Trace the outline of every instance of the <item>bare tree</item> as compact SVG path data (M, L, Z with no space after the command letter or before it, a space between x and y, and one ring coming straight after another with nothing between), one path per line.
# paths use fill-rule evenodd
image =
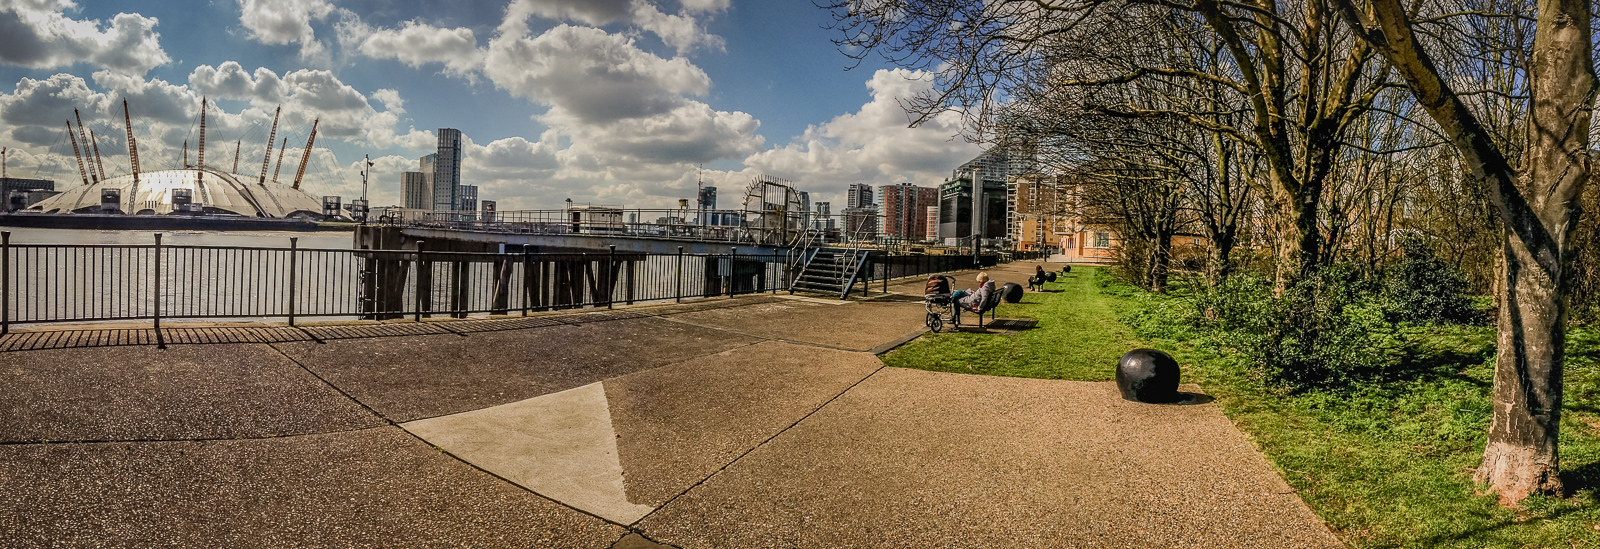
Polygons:
M1279 284L1317 267L1324 242L1316 226L1325 184L1343 147L1342 134L1384 87L1385 73L1365 42L1351 39L1349 29L1324 0L1195 0L1191 3L1156 0L881 0L877 1L841 0L831 4L846 52L859 56L881 51L891 62L937 72L937 89L905 104L921 120L947 109L962 110L980 135L996 109L1009 98L1144 81L1161 82L1171 89L1215 88L1227 94L1221 104L1243 105L1244 129L1217 123L1203 92L1190 93L1193 104L1147 109L1136 105L1107 103L1095 107L1125 116L1176 117L1244 144L1262 159L1278 238ZM1196 42L1220 55L1171 56L1160 52L1182 41ZM1151 41L1165 33L1172 38Z
M1589 143L1596 87L1591 40L1593 19L1589 0L1538 0L1534 39L1523 78L1530 89L1521 162L1517 162L1484 122L1483 107L1473 108L1446 68L1481 61L1452 58L1452 48L1417 30L1430 22L1456 18L1500 18L1518 26L1528 12L1513 4L1509 13L1475 12L1427 12L1422 1L1409 10L1400 0L1337 0L1340 10L1362 38L1386 58L1464 160L1474 176L1481 178L1504 226L1497 286L1499 291L1498 352L1494 385L1494 413L1484 455L1474 477L1511 506L1533 493L1559 493L1559 434L1567 311L1566 293L1572 281L1573 233L1581 213L1578 202L1591 171Z

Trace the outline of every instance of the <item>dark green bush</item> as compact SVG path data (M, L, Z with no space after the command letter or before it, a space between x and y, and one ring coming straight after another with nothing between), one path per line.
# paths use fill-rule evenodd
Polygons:
M1368 293L1363 280L1350 268L1336 266L1327 268L1294 284L1262 314L1256 315L1255 326L1247 328L1257 343L1247 350L1253 364L1271 382L1293 391L1321 388L1339 388L1393 366L1398 361L1401 344L1397 330L1384 316L1378 304L1365 297Z
M1412 233L1400 241L1404 255L1387 273L1383 291L1384 311L1391 319L1419 324L1449 323L1460 324L1474 324L1483 322L1487 316L1474 307L1468 279L1464 272L1438 257L1426 238Z
M1281 298L1275 295L1270 281L1260 276L1239 273L1212 289L1199 288L1187 297L1146 304L1125 319L1145 337L1177 337L1201 335L1214 344L1241 354L1265 385L1293 392L1323 388L1337 389L1392 368L1398 363L1402 346L1394 324L1386 318L1379 303L1370 297L1373 291L1351 268L1330 267L1289 287Z

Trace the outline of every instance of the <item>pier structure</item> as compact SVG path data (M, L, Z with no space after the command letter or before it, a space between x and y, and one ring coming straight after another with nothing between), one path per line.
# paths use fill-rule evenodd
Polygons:
M594 234L523 234L443 228L367 225L354 232L354 248L360 251L362 316L375 320L405 317L405 311L431 311L447 305L434 300L447 300L451 316L465 318L465 304L474 293L490 292L490 314L506 314L511 310L512 292L521 292L520 302L532 310L564 309L602 302L631 304L648 293L643 286L650 284L683 284L683 277L695 277L689 284L710 295L750 293L784 286L786 269L774 265L792 263L793 249L770 245L737 245L732 242ZM645 273L648 258L679 255L672 282ZM682 256L689 253L715 264L684 270ZM491 276L471 276L470 272L486 270Z

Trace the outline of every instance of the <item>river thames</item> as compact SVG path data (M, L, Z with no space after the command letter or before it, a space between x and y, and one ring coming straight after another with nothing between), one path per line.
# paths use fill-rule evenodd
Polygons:
M351 249L353 240L352 232L199 231L189 230L159 231L137 230L97 230L0 227L0 231L11 232L11 244L60 244L75 245L98 244L141 245L154 244L154 233L162 234L162 245L196 246L289 247L290 238L299 237L299 248L332 249Z

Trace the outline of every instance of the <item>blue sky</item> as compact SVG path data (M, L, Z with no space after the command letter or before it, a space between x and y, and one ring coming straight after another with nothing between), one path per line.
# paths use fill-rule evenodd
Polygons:
M757 173L787 178L819 200L837 199L850 182L935 184L979 149L957 137L960 122L951 114L910 130L896 100L928 88L922 75L886 67L875 59L847 72L851 60L834 49L829 14L806 1L652 0L500 0L445 3L386 0L217 0L209 2L72 2L64 0L0 0L0 36L0 75L0 109L0 145L13 148L12 175L52 177L69 186L78 180L63 122L79 107L110 172L127 173L120 100L130 100L144 170L178 166L184 140L196 140L199 97L215 101L208 117L208 165L231 164L235 142L243 140L240 172L258 172L274 107L286 111L278 134L290 138L283 179L290 178L313 117L322 121L304 188L315 194L359 195L359 157L371 153L373 205L398 204L399 175L432 149L435 128L457 127L470 139L463 178L506 209L559 207L562 200L663 208L692 195L697 176L719 187L725 203Z

